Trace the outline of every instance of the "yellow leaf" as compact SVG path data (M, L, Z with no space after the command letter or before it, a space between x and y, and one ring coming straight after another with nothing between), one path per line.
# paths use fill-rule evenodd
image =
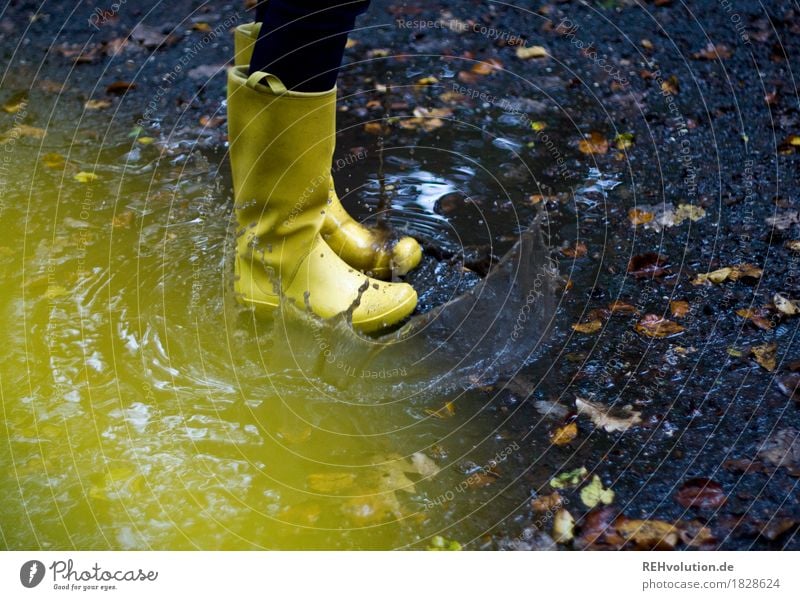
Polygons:
M599 504L611 504L614 499L614 492L610 489L605 489L599 477L595 474L590 483L580 490L580 496L581 500L588 508L593 508Z
M152 144L155 140L155 138L147 136L142 136L144 137L140 137L136 140L139 144L146 145Z
M66 163L65 158L61 154L55 153L45 153L41 158L42 163L46 168L53 169L60 169L64 167Z
M82 171L74 175L75 180L81 183L90 183L95 181L99 179L99 176L94 173Z
M751 352L754 356L757 363L769 372L773 372L777 365L776 353L777 349L777 343L768 343L761 345L752 347Z
M545 122L541 121L535 121L531 123L531 127L533 131L538 131L536 132L542 131L546 129L547 125Z
M111 101L106 99L90 99L85 102L84 107L89 110L97 110L107 108L112 105Z
M593 320L586 322L578 323L571 325L572 329L579 333L588 334L596 333L598 331L602 328L602 321L598 320Z
M635 330L641 334L651 338L661 338L670 337L682 333L686 328L672 321L670 321L658 315L652 314L646 314L635 326Z
M516 56L521 59L525 60L532 59L544 58L548 56L548 53L545 47L541 46L533 46L529 47L525 46L519 46L516 51Z
M574 440L577 435L578 431L577 423L574 421L564 426L560 427L553 432L550 437L551 443L557 446L562 446L567 444Z
M627 540L632 540L638 546L645 549L657 549L664 550L674 548L678 541L678 530L672 525L663 521L651 520L636 520L624 519L616 526L618 533Z
M428 76L420 79L417 81L417 85L425 86L429 85L433 85L439 83L439 81L436 77L432 76Z
M554 541L558 543L566 543L573 539L574 535L574 528L575 522L573 517L567 510L562 508L555 514L553 521L552 536Z
M615 136L615 145L618 150L625 150L631 148L633 145L634 135L631 133L622 133Z

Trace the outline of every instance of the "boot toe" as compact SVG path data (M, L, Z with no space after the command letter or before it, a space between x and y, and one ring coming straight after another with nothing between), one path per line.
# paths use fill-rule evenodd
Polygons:
M412 237L406 236L397 241L392 250L392 260L394 273L401 276L406 274L415 268L420 264L422 257L422 250L420 244Z

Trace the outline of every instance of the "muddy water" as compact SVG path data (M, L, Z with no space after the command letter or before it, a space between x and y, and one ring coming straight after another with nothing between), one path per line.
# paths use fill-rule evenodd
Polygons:
M468 160L484 142L479 132L439 141L456 152L406 145L387 146L384 165L394 206L391 222L427 244L426 262L409 280L421 291L420 315L398 330L376 339L354 335L344 319L323 324L295 311L283 311L264 322L236 304L231 290L232 202L224 151L192 151L188 141L114 122L107 130L57 111L43 139L27 134L8 142L0 234L2 341L5 351L0 374L4 444L0 445L0 543L8 548L112 549L380 548L425 547L433 535L474 541L522 504L530 491L512 473L501 487L488 485L508 454L530 451L529 442L508 435L507 412L494 411L483 387L541 354L556 301L553 267L523 190L537 194L533 173L504 182L517 146L498 146L497 159ZM368 217L378 203L377 158L370 158L336 172L345 205L359 217ZM490 275L483 279L459 262L458 255L473 252ZM541 213L545 234L554 225ZM340 146L356 145L345 137Z

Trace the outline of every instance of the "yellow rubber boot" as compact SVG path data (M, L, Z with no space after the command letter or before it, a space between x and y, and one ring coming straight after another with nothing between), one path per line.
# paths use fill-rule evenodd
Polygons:
M352 325L361 331L374 332L399 323L416 308L417 296L413 288L405 283L388 283L369 278L342 260L319 234L328 208L330 168L335 142L336 88L320 93L288 92L277 77L261 72L248 75L247 67L234 67L228 71L228 119L230 150L238 225L235 288L240 301L257 309L272 310L280 304L280 295L301 307L307 306L318 316L329 318L352 308Z
M350 265L375 277L388 280L393 274L404 275L420 264L422 253L419 243L412 237L404 236L391 247L382 232L365 227L350 216L339 201L331 175L329 203L321 230L321 234L335 252ZM249 65L257 38L261 27L261 23L248 23L237 27L235 31L235 65L245 67Z

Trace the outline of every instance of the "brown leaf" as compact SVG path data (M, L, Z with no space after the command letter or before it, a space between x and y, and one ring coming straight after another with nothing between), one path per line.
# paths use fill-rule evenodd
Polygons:
M676 76L672 74L668 79L663 81L660 86L663 92L672 95L678 95L680 88L678 80Z
M673 317L677 318L681 318L687 315L690 310L690 306L687 300L676 300L670 302L670 309Z
M638 225L642 225L653 221L654 217L654 213L650 212L638 208L634 208L629 210L628 217L631 222L634 226Z
M541 513L545 513L561 507L564 502L559 492L556 491L548 495L542 496L538 496L531 500L531 507L534 512Z
M693 54L693 58L696 59L713 60L730 58L732 54L730 49L726 45L722 44L713 45L710 41L702 50Z
M698 521L690 521L677 524L681 540L685 544L690 547L699 548L703 549L712 547L718 542L710 529Z
M751 352L755 358L756 362L765 369L770 372L774 371L777 365L777 360L776 355L777 347L777 343L768 343L761 345L752 347Z
M770 318L770 314L768 310L764 308L749 308L747 309L737 309L736 314L741 317L750 321L759 328L767 331L773 328L773 324Z
M134 82L121 81L117 81L107 86L106 91L107 94L119 95L123 95L129 91L137 87Z
M592 320L574 324L570 327L574 330L579 333L588 334L592 334L598 332L602 327L602 321L598 320Z
M586 244L582 241L576 241L574 245L562 248L561 253L565 256L572 258L580 258L586 255L588 250Z
M106 108L111 106L112 102L107 99L90 99L85 102L84 107L88 110L98 110Z
M633 411L631 405L627 405L618 410L613 409L613 408L578 397L575 402L578 414L588 416L597 427L601 428L610 433L618 431L623 432L636 425L641 423L641 413L637 411Z
M646 314L635 326L635 330L639 333L648 337L655 338L662 338L671 337L682 333L686 328L672 321L670 321L658 315L652 314Z
M690 282L694 285L709 284L720 284L727 280L736 281L743 278L759 279L763 273L762 269L748 263L744 263L731 267L725 267L703 274L699 274Z
M675 496L676 501L682 506L686 508L697 508L704 509L717 508L723 505L727 499L724 491L721 485L711 480L704 478L694 478L684 482L680 489Z
M592 132L583 139L578 142L578 149L585 154L603 154L609 151L609 141L599 132Z
M797 403L800 404L800 373L791 373L777 380L777 384L782 393L791 398Z
M628 303L622 301L616 300L618 301L612 301L608 306L608 310L613 314L617 314L634 315L639 313L636 307Z
M673 550L679 540L678 529L673 525L664 521L654 520L639 520L622 517L615 522L615 526L620 535L625 539L634 542L639 549L654 550Z
M629 261L626 271L637 279L647 277L658 277L668 273L668 260L665 256L652 252L633 256Z
M364 129L366 133L373 135L379 136L388 134L390 132L390 128L386 126L380 121L372 121L374 122L369 122L364 125Z
M757 454L758 458L773 466L786 468L793 477L800 477L800 431L793 428L784 428L777 432L763 443Z

